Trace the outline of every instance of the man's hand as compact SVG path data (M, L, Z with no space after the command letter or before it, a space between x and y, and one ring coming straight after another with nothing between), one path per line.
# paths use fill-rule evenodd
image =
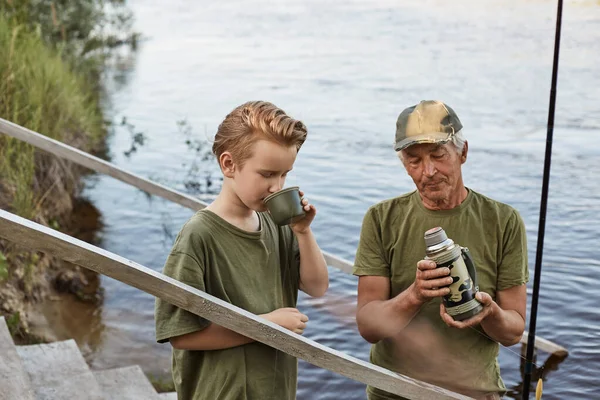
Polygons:
M306 322L310 319L295 308L281 308L260 316L274 323L294 332L301 335L306 327Z
M447 287L454 281L449 275L451 270L447 267L437 268L436 263L430 260L422 260L417 263L416 279L412 286L412 293L419 302L424 303L432 299L432 298L444 296L450 293L450 289Z
M499 307L490 295L484 292L478 292L476 295L476 299L482 304L483 308L480 313L466 320L460 321L454 320L446 311L446 309L443 303L440 304L440 314L443 320L448 326L460 329L463 329L468 327L472 327L479 324L486 318L494 312L494 309Z

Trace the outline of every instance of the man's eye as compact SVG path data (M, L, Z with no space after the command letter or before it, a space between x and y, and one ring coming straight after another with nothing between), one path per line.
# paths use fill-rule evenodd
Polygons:
M273 174L269 172L262 172L260 173L263 177L268 178L272 177Z
M443 153L439 154L434 154L433 153L432 158L437 159L441 159L443 158L445 154Z

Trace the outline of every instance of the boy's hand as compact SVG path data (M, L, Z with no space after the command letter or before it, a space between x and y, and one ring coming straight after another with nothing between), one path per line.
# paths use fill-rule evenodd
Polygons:
M294 223L290 224L292 231L296 234L302 234L310 232L310 225L315 217L316 215L316 209L313 204L309 204L307 199L303 197L305 192L299 190L299 193L302 198L301 202L304 210L306 214L305 217Z
M306 327L306 323L309 318L305 315L295 308L280 308L269 313L260 315L264 318L274 323L294 332L301 335Z

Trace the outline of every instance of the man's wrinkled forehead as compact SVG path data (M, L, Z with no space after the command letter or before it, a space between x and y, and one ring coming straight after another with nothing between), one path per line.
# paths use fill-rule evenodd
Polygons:
M406 155L411 156L415 156L421 154L428 153L432 153L446 148L450 143L423 143L421 144L414 144L402 150Z

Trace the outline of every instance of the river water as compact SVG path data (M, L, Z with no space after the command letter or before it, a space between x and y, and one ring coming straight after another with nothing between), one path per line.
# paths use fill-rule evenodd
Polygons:
M423 99L441 99L458 112L471 148L463 170L466 186L516 207L527 223L530 269L533 276L554 35L556 5L550 1L458 1L424 0L396 1L314 0L201 2L142 0L130 2L138 29L146 37L135 56L123 59L109 83L109 109L117 122L125 117L128 124L116 126L108 144L114 164L210 201L220 187L216 163L202 157L220 121L235 106L251 99L270 100L307 124L310 133L287 184L299 184L320 211L313 225L321 248L353 261L363 214L374 203L414 189L392 149L396 117L402 109ZM600 368L600 289L600 253L592 242L600 233L599 181L600 177L600 1L565 1L553 158L537 334L569 348L569 358L546 367L544 399L600 399L597 377ZM94 369L138 364L148 373L162 378L169 375L170 348L154 342L153 297L105 277L103 284L106 294L102 307L81 318L76 337ZM108 177L89 178L85 194L102 213L104 227L99 234L101 247L160 271L180 226L192 215L190 210L144 194ZM312 318L304 336L359 358L368 359L369 346L358 334L354 319L357 278L332 269L330 291L323 299L310 300L302 296L298 307ZM364 385L300 362L298 399L365 399ZM500 363L510 398L518 398L521 383L519 346L500 351ZM148 140L127 157L133 133L142 132ZM204 144L200 151L189 150L187 139ZM539 366L549 357L543 352L538 357Z

